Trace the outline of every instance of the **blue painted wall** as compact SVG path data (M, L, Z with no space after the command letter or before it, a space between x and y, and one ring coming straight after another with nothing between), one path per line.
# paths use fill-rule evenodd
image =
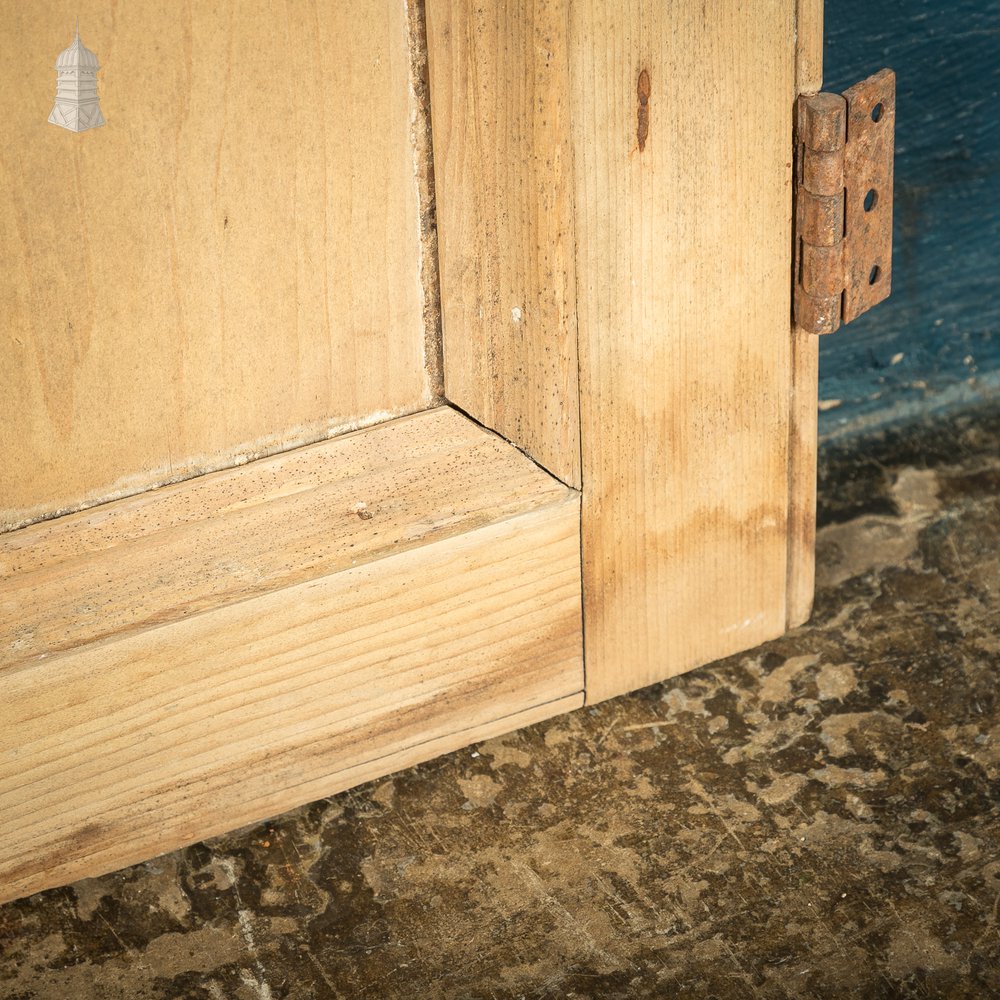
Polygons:
M893 288L891 298L847 327L822 339L820 369L820 435L826 439L934 410L967 406L986 397L1000 398L1000 0L939 0L826 0L825 89L839 92L885 65L897 72Z

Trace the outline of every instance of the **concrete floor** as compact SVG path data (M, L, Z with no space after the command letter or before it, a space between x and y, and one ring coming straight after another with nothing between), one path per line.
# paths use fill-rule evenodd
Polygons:
M767 646L634 694L457 753L243 831L110 875L0 907L0 997L10 1000L405 998L794 998L997 997L1000 986L1000 413L899 432L826 453L823 465L819 589L813 623Z

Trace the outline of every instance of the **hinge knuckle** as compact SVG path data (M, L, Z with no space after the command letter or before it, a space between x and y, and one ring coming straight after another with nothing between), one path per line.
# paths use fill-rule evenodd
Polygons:
M832 151L807 150L803 157L803 173L802 182L803 188L812 193L818 195L842 197L844 182L844 160L845 148L842 146Z
M826 297L809 295L800 285L795 288L795 301L794 305L797 323L801 327L813 334L822 334L835 332L840 327L841 295Z
M799 119L800 141L809 151L832 152L843 148L846 137L846 101L842 96L829 93L820 93L801 97Z
M895 101L894 73L885 69L840 95L825 93L799 96L796 107L794 303L795 323L810 333L830 333L889 295L891 264L892 155Z
M843 239L844 219L844 198L842 193L835 195L819 195L803 188L800 192L798 214L799 233L804 243L813 245L826 247L838 244Z
M835 244L828 246L818 246L803 242L802 252L802 277L801 284L804 291L811 296L834 297L838 299L843 289L843 241L839 241Z

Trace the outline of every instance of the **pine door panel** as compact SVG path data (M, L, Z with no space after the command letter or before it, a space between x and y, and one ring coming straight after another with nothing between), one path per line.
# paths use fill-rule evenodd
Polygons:
M411 77L410 17L405 5L366 0L345 4L303 0L290 4L140 0L124 4L61 0L40 4L1 0L0 103L5 133L0 152L0 529L185 477L429 405L435 388L425 360L418 160L414 135L418 110ZM56 86L55 57L70 44L78 14L82 41L99 59L98 90L106 125L77 134L48 123Z

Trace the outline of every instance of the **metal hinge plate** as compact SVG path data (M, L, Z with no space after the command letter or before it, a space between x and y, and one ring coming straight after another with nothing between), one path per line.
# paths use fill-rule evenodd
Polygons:
M814 334L833 332L886 298L891 290L893 170L895 106L895 74L885 68L840 95L828 93L799 96L796 108L794 311L797 325Z

